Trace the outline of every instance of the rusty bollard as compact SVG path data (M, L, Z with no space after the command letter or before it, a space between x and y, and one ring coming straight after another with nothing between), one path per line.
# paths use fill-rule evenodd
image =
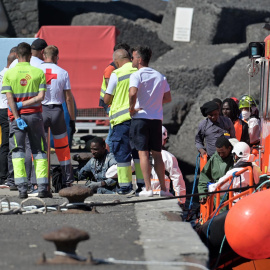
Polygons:
M53 259L46 259L45 253L44 255L43 253L41 259L36 263L41 264L94 264L91 253L89 253L89 257L87 259L79 256L76 253L76 249L77 245L80 241L84 241L90 238L87 232L70 227L63 227L63 228L53 232L43 235L43 238L48 241L54 242L56 247L55 256Z
M60 190L59 192L59 196L64 197L68 199L69 203L83 203L86 198L93 195L93 193L91 189L86 187L84 187L77 185L73 185L75 186L65 188Z

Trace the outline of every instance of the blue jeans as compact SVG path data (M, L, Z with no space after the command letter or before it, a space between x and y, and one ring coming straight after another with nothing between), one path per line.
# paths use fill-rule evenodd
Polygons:
M101 187L97 189L97 194L116 194L116 189L110 190L107 189L103 187Z

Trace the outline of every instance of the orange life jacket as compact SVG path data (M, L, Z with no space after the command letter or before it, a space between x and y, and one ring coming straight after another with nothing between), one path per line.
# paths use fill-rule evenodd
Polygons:
M242 128L243 130L242 121L241 123L240 119L238 119L234 122L235 134L237 140L240 141L242 136Z

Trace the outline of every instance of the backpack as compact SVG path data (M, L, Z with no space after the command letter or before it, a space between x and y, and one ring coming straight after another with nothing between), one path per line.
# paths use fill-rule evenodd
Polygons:
M52 185L54 188L54 192L57 193L63 188L64 188L64 186L62 182L62 170L60 165L58 166L57 166L53 169L52 174Z

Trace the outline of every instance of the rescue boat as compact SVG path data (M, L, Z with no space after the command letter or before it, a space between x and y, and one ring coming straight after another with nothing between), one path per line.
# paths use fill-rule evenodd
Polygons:
M206 203L200 205L200 212L197 225L195 228L201 239L209 247L209 265L210 269L224 269L247 270L270 269L270 189L268 189L270 180L270 83L270 35L265 38L264 42L251 42L249 45L249 57L251 61L248 70L249 75L253 76L260 70L261 77L260 86L260 112L261 132L260 145L253 149L252 152L256 156L255 161L260 170L255 170L254 167L247 167L237 172L236 177L247 171L249 172L249 186L239 194L234 195L233 190L229 189L228 194L228 200L223 202L221 193L218 193L225 182L231 182L233 176L228 177L224 182L217 186L216 193L208 197ZM207 162L207 156L200 157L200 171ZM221 209L226 207L227 210L219 213ZM259 183L255 183L254 179L260 179Z

